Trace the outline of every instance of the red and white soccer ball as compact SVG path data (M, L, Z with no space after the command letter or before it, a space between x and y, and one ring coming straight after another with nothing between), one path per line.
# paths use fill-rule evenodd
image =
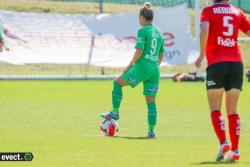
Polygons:
M115 136L116 132L118 132L119 128L118 124L115 120L111 119L107 120L107 119L103 121L100 128L101 128L101 130L104 134L106 136Z

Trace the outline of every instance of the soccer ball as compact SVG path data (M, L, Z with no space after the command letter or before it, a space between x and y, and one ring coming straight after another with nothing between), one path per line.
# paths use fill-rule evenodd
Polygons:
M102 123L100 128L102 132L103 132L105 136L111 136L111 137L115 135L116 132L118 132L119 128L118 124L115 120L111 119L105 119Z

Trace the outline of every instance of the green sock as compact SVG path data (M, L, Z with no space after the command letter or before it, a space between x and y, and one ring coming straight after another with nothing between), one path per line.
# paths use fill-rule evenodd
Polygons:
M118 81L114 81L113 84L112 98L113 112L119 113L119 110L122 99L123 94L122 93L122 87L116 82Z
M156 124L157 113L156 104L155 102L149 102L151 103L147 103L148 109L148 122L149 130L154 130L154 128Z

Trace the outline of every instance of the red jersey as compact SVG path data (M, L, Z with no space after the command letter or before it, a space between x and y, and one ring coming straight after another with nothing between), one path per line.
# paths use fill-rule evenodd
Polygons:
M209 65L220 62L242 62L242 56L241 51L238 44L238 37L239 29L245 33L250 30L250 22L246 16L243 11L227 3L215 3L215 4L204 9L201 15L201 23L204 25L209 25L209 34L207 43L206 48L206 56L208 64Z

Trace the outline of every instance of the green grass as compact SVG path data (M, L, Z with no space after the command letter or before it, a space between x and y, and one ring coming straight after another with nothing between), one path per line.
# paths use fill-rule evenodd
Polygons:
M99 129L99 125L101 121L97 114L110 110L111 104L111 81L79 81L65 82L59 81L55 82L51 81L20 81L12 82L4 81L0 82L0 133L0 152L13 152L22 151L33 152L35 159L31 162L0 162L0 166L23 167L69 167L73 166L96 167L103 166L136 167L141 166L145 167L150 166L161 167L215 166L227 166L228 164L218 164L214 162L215 155L217 150L217 141L210 124L208 107L205 94L204 83L174 83L168 80L162 80L160 90L157 100L159 111L157 129L157 138L153 140L143 139L146 135L147 131L147 113L144 98L142 95L142 86L135 89L127 88L124 89L124 99L121 109L120 131L118 137L112 138L104 137ZM240 149L242 158L238 163L230 164L230 166L247 167L250 165L250 143L249 139L250 119L250 108L249 103L250 91L250 83L245 83L239 106L242 120L242 132Z

